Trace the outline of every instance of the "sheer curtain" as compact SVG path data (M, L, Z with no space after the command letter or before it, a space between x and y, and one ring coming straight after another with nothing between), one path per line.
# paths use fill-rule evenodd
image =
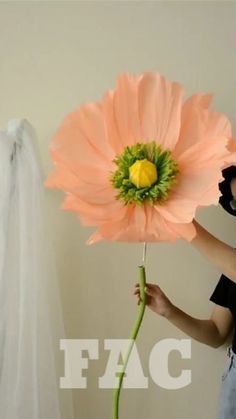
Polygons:
M58 355L60 351L59 339L64 337L63 323L55 268L51 254L49 239L45 223L44 206L44 194L42 177L35 147L37 143L34 130L27 120L10 120L6 131L0 131L0 312L0 419L73 419L73 412L71 394L67 389L67 397L64 401L65 416L63 416L60 408Z

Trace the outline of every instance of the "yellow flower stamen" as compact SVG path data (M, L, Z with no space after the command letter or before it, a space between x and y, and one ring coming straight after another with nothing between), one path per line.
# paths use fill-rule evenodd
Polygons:
M129 167L129 178L132 183L138 188L150 187L152 185L156 182L158 178L157 169L154 163L153 163L146 159L141 159L143 160L136 160L136 161L133 165Z

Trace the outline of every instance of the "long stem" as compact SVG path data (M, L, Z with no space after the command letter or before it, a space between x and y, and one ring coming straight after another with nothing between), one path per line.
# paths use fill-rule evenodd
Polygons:
M138 267L139 269L139 275L140 293L141 301L139 305L139 311L136 320L134 324L129 338L130 341L127 353L124 359L123 367L121 372L117 374L119 377L118 383L118 387L114 389L113 396L113 415L112 419L119 419L119 400L122 383L129 357L142 322L145 310L146 300L146 294L144 290L146 283L146 276L145 267L142 265Z

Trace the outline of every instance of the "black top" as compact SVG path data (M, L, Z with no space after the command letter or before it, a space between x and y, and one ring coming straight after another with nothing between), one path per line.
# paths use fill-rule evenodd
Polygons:
M232 345L232 350L233 348L234 353L236 353L236 283L224 275L222 274L216 286L214 291L209 299L213 302L221 306L229 308L232 314L234 323L234 333Z

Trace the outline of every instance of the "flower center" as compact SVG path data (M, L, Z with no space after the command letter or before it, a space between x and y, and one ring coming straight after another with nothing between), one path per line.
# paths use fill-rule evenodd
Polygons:
M111 174L110 180L114 188L120 190L116 198L122 201L126 204L134 203L138 205L143 205L145 201L151 204L161 204L168 199L172 189L178 180L179 168L177 163L172 157L171 150L163 150L161 146L154 141L146 143L136 143L135 145L125 147L123 153L117 156L113 161L117 166L117 170Z
M157 174L157 170L156 165L146 159L141 159L143 160L136 160L136 162L129 167L129 178L132 183L138 188L150 187L150 186L156 182L158 177Z

